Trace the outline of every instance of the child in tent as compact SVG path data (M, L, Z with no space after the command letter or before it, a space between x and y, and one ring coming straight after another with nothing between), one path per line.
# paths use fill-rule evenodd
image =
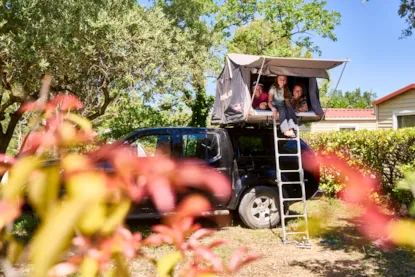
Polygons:
M257 86L255 81L253 84L254 93L253 97L252 106L254 109L258 109L263 110L267 109L268 95L263 89L263 84L259 82Z
M269 91L268 106L272 110L274 119L279 115L280 131L287 137L295 138L295 135L294 131L297 127L297 118L294 110L291 104L290 97L291 99L291 93L288 88L287 81L287 77L282 75L278 75L276 79L275 84L272 85Z

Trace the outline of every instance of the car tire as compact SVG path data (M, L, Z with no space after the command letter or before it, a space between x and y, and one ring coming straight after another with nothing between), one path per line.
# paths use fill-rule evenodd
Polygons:
M279 224L281 218L280 215L280 210L278 192L270 187L262 186L256 186L247 191L242 198L242 199L238 208L238 212L241 220L246 226L253 229L274 228Z

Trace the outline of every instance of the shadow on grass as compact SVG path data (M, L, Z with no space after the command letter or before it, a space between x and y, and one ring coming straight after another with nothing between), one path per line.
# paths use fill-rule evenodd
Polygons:
M335 264L329 262L325 263L321 261L314 261L302 263L296 262L293 265L301 266L313 272L318 272L324 276L367 276L364 271L368 269L363 263L366 261L377 266L371 269L376 272L374 276L415 276L415 265L414 250L410 249L396 248L392 248L386 249L377 247L373 243L366 239L359 233L358 229L362 222L342 218L338 219L349 224L342 226L338 226L321 230L317 236L321 239L319 244L326 250L338 250L348 252L359 252L364 255L364 259L359 262L343 261L336 261Z
M340 276L370 276L365 272L369 271L369 267L360 264L355 261L349 260L340 260L333 262L317 260L311 260L307 261L301 261L303 262L295 261L290 263L290 266L299 266L310 271L313 276L339 277Z

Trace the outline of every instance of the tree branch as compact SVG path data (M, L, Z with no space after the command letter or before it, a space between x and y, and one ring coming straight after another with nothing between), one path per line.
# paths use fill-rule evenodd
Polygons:
M104 102L103 104L98 111L86 117L91 121L93 120L104 114L108 106L111 102L114 99L112 98L111 98L107 87L103 87L102 90L104 94Z

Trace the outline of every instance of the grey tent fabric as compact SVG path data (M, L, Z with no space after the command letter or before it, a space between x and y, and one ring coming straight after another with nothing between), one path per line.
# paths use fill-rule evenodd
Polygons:
M262 76L274 76L279 74L288 76L308 78L308 89L307 96L309 104L309 108L316 114L323 114L323 110L320 103L317 82L316 78L328 78L327 70L335 67L347 61L305 59L268 57L238 54L229 54L226 58L225 65L221 73L217 79L216 94L213 110L211 124L226 124L246 121L252 111L251 102L250 86L251 82L251 74L258 74L263 63Z
M323 110L321 106L319 94L318 86L316 78L310 78L309 81L309 93L308 97L311 107L312 110L317 114L323 114Z
M261 67L263 60L265 59L264 67L262 73L265 75L280 75L304 77L329 78L327 71L339 65L346 61L330 60L318 60L314 59L292 58L269 57L265 56L258 56L239 54L229 54L228 57L233 63L251 69L252 73L258 73Z

